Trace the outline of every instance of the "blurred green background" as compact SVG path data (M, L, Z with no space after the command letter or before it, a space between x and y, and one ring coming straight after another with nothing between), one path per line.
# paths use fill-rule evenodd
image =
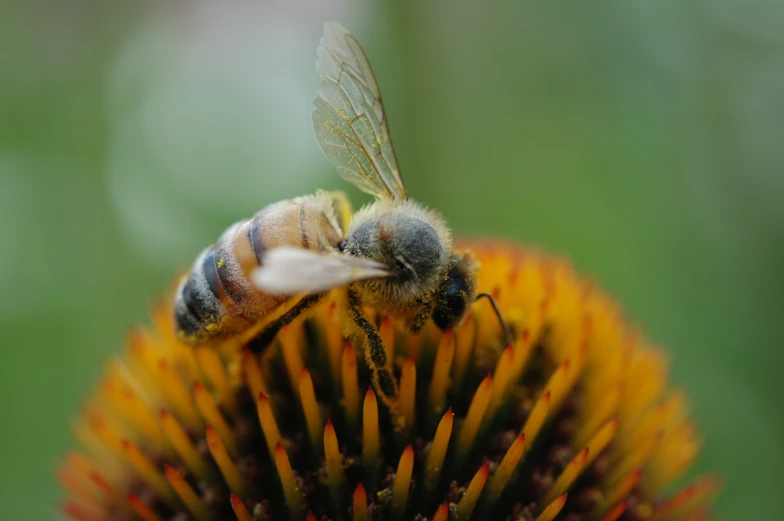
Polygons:
M727 486L716 507L724 520L779 519L784 507L784 340L781 327L784 287L784 4L778 0L625 0L586 2L232 2L64 2L39 0L3 8L0 24L0 384L0 511L2 520L41 520L55 517L59 493L52 474L61 453L73 446L66 427L108 359L121 351L125 332L167 288L174 275L231 222L248 216L267 203L324 188L346 188L318 150L310 124L311 101L318 86L314 54L324 20L335 19L350 28L365 45L382 87L400 162L411 195L443 212L459 234L508 237L563 255L618 298L633 321L671 352L673 379L688 390L706 442L696 470L717 469ZM367 198L350 190L357 206Z

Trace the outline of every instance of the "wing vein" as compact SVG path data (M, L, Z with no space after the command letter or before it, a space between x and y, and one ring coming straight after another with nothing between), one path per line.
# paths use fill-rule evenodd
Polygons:
M317 139L325 155L338 171L342 177L364 191L381 198L403 199L407 196L397 163L380 92L370 64L356 39L339 25L327 22L318 54L317 68L321 77L321 85L314 103L313 121Z

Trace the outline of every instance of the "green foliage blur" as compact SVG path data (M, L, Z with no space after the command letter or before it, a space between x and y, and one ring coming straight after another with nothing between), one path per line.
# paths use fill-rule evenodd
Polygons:
M180 271L229 224L274 201L325 188L347 188L320 154L310 126L311 101L316 91L315 53L324 20L334 19L351 29L366 47L384 94L398 156L410 195L442 211L459 235L506 237L565 256L620 301L630 318L672 355L672 379L688 391L706 442L695 471L715 469L726 481L716 509L724 520L776 519L784 509L784 340L781 326L784 285L784 3L778 0L624 0L589 2L310 2L115 2L38 0L4 8L0 21L0 385L0 518L23 521L56 518L59 493L53 474L61 454L73 446L67 426L110 358L121 353L127 328L139 321ZM357 207L368 198L349 189Z

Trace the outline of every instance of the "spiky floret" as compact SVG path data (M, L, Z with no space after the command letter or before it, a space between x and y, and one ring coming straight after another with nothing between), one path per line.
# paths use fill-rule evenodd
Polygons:
M345 337L344 295L337 290L312 313L282 330L274 346L260 357L231 342L219 348L185 346L175 340L168 307L157 311L153 327L132 333L127 354L113 363L73 430L84 451L66 456L59 475L69 494L64 512L80 521L192 519L198 521L449 519L454 520L687 520L707 518L706 503L717 487L714 478L706 477L665 499L664 490L685 471L698 452L698 441L681 393L667 386L665 357L628 327L611 301L562 262L511 246L493 243L472 245L480 265L479 290L492 292L515 333L515 343L504 347L499 324L487 302L477 302L463 325L443 334L432 324L415 336L389 317L375 317L399 378L399 414L402 419L394 427L385 406L375 397L361 351L361 339Z

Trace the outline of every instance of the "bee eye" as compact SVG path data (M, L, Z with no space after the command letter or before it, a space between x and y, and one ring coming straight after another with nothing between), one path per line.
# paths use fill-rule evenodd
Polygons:
M343 239L337 246L337 249L341 252L343 252L344 251L347 244L347 240Z

